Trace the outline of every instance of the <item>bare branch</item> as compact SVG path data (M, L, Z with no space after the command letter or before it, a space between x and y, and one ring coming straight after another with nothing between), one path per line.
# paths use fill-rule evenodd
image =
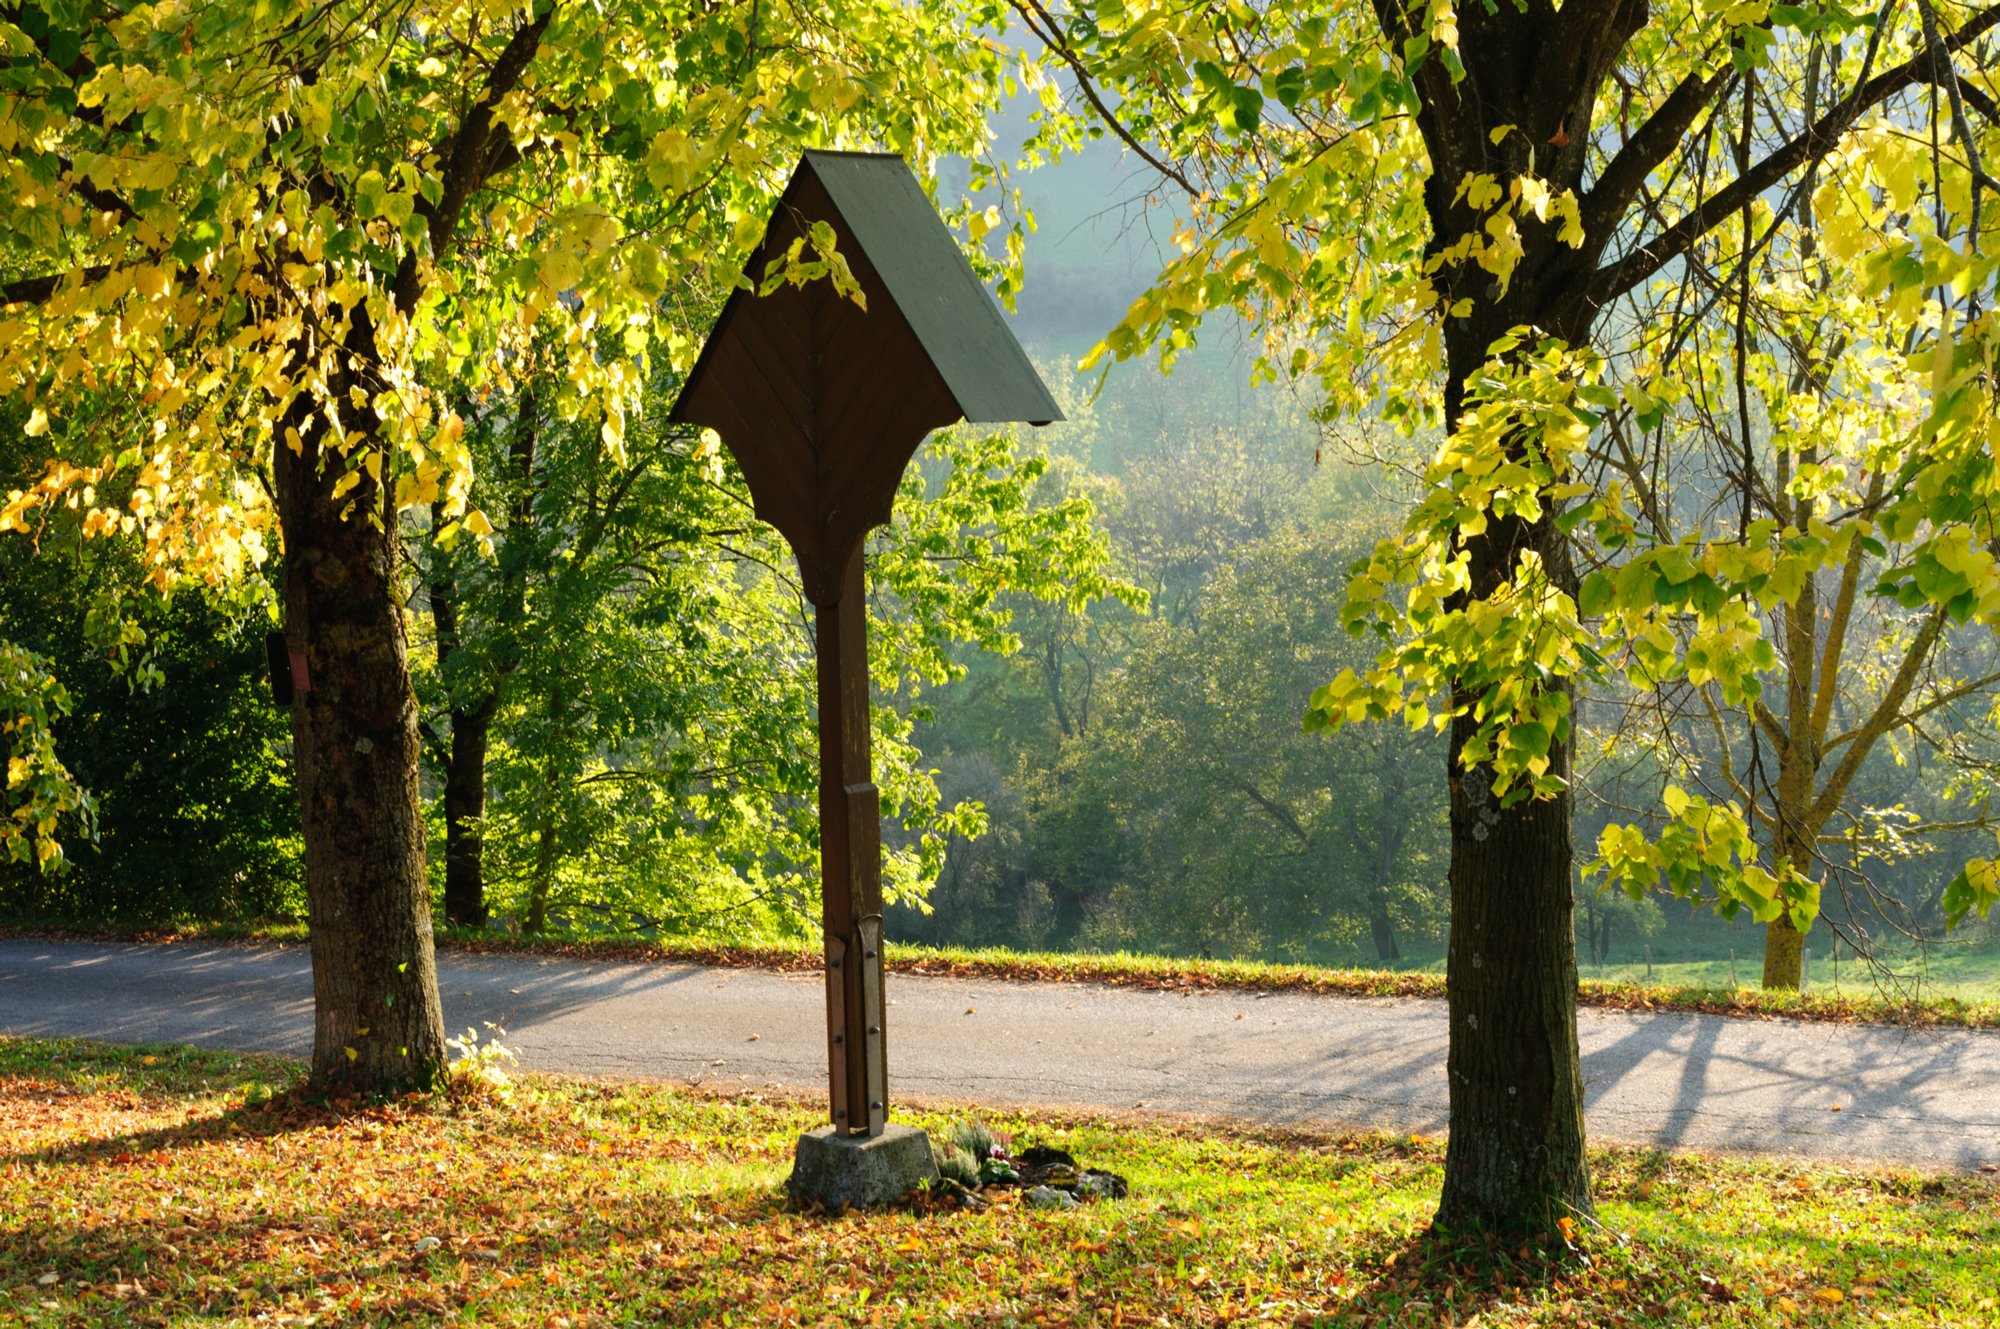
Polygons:
M1162 176L1174 182L1191 197L1201 192L1181 171L1162 160L1139 141L1104 101L1082 60L1065 40L1055 19L1038 0L1009 0L1010 4L1036 38L1071 69L1079 88L1104 124L1131 150Z
M1716 193L1698 202L1685 215L1621 258L1598 269L1587 281L1587 297L1598 307L1625 294L1673 260L1682 256L1717 224L1831 148L1859 114L1900 91L1931 79L1934 53L1926 51L1861 83L1843 102ZM1948 53L1957 52L2000 24L2000 3L1982 10L1938 44Z

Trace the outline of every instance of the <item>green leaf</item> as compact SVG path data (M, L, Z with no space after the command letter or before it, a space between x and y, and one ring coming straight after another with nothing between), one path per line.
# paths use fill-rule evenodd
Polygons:
M1618 599L1618 588L1611 578L1599 570L1593 570L1584 576L1584 583L1576 589L1576 611L1588 618L1595 618L1608 611Z
M1223 115L1224 124L1241 133L1251 132L1259 126L1264 102L1263 95L1254 88L1235 86L1228 93Z
M381 172L372 169L363 173L356 181L354 187L354 202L357 212L364 218L371 219L382 215L386 200L385 182Z

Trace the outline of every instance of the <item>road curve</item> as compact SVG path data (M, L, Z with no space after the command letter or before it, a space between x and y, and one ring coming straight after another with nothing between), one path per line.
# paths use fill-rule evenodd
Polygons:
M1220 991L1188 992L890 975L889 1064L894 1092L1006 1105L1147 1108L1276 1124L1336 1123L1440 1134L1446 1121L1445 1016L1442 1002ZM2000 1031L1926 1030L1584 1009L1579 1018L1590 1135L1593 1140L1968 1169L2000 1162ZM498 1025L524 1069L691 1082L726 1081L810 1089L824 1084L823 1000L819 977L663 963L611 963L441 952L440 982L449 1029ZM305 947L203 944L125 945L0 938L0 1033L166 1042L301 1055L310 1049L311 965Z

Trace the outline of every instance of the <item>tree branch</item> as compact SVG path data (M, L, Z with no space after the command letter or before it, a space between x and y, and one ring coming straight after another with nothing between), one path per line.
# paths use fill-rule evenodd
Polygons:
M1880 736L1892 727L1942 631L1946 618L1944 610L1938 607L1930 613L1909 646L1894 678L1868 719L1851 734L1853 741L1842 761L1812 804L1809 826L1815 830L1822 826L1844 799L1847 787Z
M1038 40L1069 67L1081 91L1090 103L1101 121L1131 150L1162 176L1172 181L1192 197L1201 193L1181 171L1163 161L1140 142L1104 102L1085 66L1061 35L1060 27L1039 0L1008 0L1011 6Z
M66 281L73 277L80 277L79 284L86 285L102 280L113 272L113 265L103 264L42 276L20 279L0 284L0 307L19 305L38 305L46 303Z
M416 211L427 221L433 261L441 261L453 246L463 211L472 193L492 177L495 162L505 159L491 144L496 109L517 86L540 47L541 40L556 12L555 3L540 4L532 20L516 29L489 70L485 90L454 134L442 178L440 198L435 206L420 197ZM394 291L398 306L406 313L414 309L419 290L416 254L407 253L396 275Z
M1651 172L1665 160L1734 71L1727 65L1704 78L1691 74L1679 84L1621 148L1581 201L1581 213L1586 235L1608 235L1628 209Z
M1930 80L1933 56L1927 50L1900 65L1872 77L1857 87L1850 97L1716 193L1696 204L1690 211L1620 259L1598 269L1587 281L1587 299L1599 307L1630 291L1668 263L1684 255L1708 231L1794 171L1832 147L1856 116L1899 91ZM1939 44L1948 52L1956 52L2000 25L2000 4L1982 10Z

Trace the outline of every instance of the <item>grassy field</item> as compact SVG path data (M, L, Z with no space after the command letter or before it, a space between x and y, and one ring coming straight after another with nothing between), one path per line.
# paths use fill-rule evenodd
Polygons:
M1824 943L1816 947L1809 990L1826 995L1846 997L1904 997L1919 1000L1940 998L1972 1003L2000 1003L2000 954L1942 947L1928 956L1901 952L1886 957L1880 968L1856 961L1843 947L1837 961L1829 959ZM1644 962L1583 967L1585 979L1675 987L1724 988L1731 983L1731 965L1727 958L1687 962L1661 962L1650 966L1652 979ZM1736 962L1738 986L1756 986L1761 974L1761 955L1745 951Z
M284 1091L296 1071L283 1062L192 1051L0 1040L0 1322L28 1325L803 1324L1502 1326L1990 1325L2000 1321L2000 1178L1833 1169L1612 1150L1593 1156L1600 1205L1555 1262L1515 1252L1443 1250L1423 1235L1440 1179L1438 1143L1368 1134L1237 1135L1187 1124L1056 1116L990 1118L1018 1144L1050 1141L1131 1178L1132 1197L1054 1213L1003 1201L976 1213L914 1204L864 1217L803 1213L780 1196L791 1142L816 1116L801 1104L639 1086L526 1078L507 1097L475 1087L443 1100L341 1108L307 1103ZM902 1114L936 1128L944 1113Z

